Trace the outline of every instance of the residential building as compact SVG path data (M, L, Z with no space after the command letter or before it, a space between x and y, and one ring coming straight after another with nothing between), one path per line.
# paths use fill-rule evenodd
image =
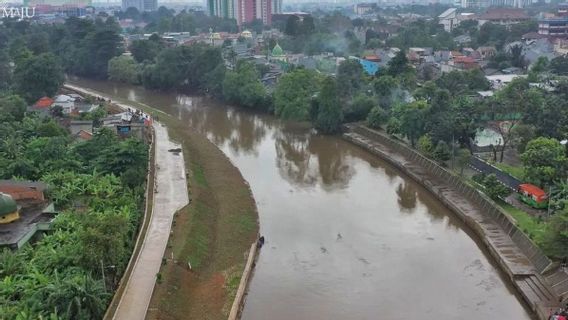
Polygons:
M455 8L449 8L441 14L438 17L439 24L443 26L445 31L450 32L459 24L459 22L457 18L457 9Z
M20 248L26 243L39 231L46 231L50 229L50 224L54 217L55 213L54 207L44 198L44 192L48 186L41 182L6 180L0 180L0 247L8 247L14 249Z
M557 13L552 15L546 16L538 21L539 27L538 33L545 36L549 37L558 38L568 38L568 2L563 4L559 4L558 7Z
M224 18L236 18L236 4L238 0L207 0L207 6L209 15Z
M490 6L497 7L506 7L523 8L528 6L532 4L532 0L490 0Z
M508 8L489 8L485 13L481 14L478 18L479 24L480 26L488 22L509 27L511 25L526 21L530 19L524 10L520 9Z
M141 12L146 11L153 11L157 10L158 6L157 0L122 0L122 9L125 10L131 7L135 8L139 11Z
M373 12L377 8L377 4L375 3L359 3L354 5L354 10L355 14L360 15L365 15L365 14Z
M484 8L489 7L490 3L489 0L456 0L454 4L458 7L457 2L461 8Z
M272 14L277 14L282 13L282 0L272 0Z
M54 107L58 106L62 108L62 113L65 114L69 114L73 112L75 108L75 99L67 95L57 95L52 105L52 107Z
M270 25L272 21L272 14L274 7L273 0L208 0L207 3L208 11L210 15L224 18L236 19L238 25L249 23L257 19L262 20L265 25ZM279 6L278 10L281 10L281 0L275 6ZM279 0L275 0L276 3Z

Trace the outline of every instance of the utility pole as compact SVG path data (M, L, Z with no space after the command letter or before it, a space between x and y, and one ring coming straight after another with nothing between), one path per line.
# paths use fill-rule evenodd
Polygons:
M554 191L554 186L551 186L548 193L548 202L547 213L547 217L550 218L551 213L551 209L552 195Z
M100 261L101 265L102 278L105 292L107 291L106 284L104 269L104 266L102 258Z

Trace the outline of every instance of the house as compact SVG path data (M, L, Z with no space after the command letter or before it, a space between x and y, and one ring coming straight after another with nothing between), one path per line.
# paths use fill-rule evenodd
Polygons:
M459 36L458 36L453 39L456 44L461 45L465 45L471 43L472 40L470 35L461 35Z
M520 184L518 188L519 197L521 201L535 208L541 208L539 209L547 208L548 204L548 197L545 191L534 185L526 183L528 184Z
M348 58L358 60L361 65L366 73L369 75L374 76L379 70L379 66L377 62L375 62L367 60L352 56Z
M500 8L496 7L494 8L490 8L484 13L478 16L479 27L488 22L509 27L514 24L526 21L530 19L524 10L520 9L512 8Z
M77 140L85 141L90 140L92 139L93 135L91 132L88 132L84 130L80 130L75 136Z
M511 82L515 79L520 77L525 78L528 76L526 75L507 74L509 75L494 75L486 76L486 78L490 83L492 88L497 90L505 86Z
M50 229L50 224L54 217L55 213L54 207L45 198L44 193L47 188L46 184L40 182L28 181L0 180L0 247L8 247L14 249L20 248L26 243L39 231L46 231Z
M36 101L32 107L36 110L40 110L49 109L49 108L54 102L54 100L48 97L45 96Z
M481 59L486 60L492 57L496 54L497 51L495 47L491 46L481 46L476 50L479 54L481 58Z
M449 8L441 14L438 17L439 24L443 26L445 31L450 32L459 24L457 12L457 8Z
M62 109L62 113L65 114L69 114L73 112L75 108L75 99L71 97L68 95L63 95L63 94L55 97L55 99L52 105L52 107L61 107Z
M71 120L69 124L69 130L71 133L71 135L77 135L80 131L84 131L92 134L93 132L93 121L91 120Z

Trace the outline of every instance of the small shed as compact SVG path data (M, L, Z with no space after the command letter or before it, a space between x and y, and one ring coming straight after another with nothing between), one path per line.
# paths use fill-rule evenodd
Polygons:
M548 197L544 190L534 185L530 184L519 184L518 191L520 199L527 204L535 208L546 208L548 204Z

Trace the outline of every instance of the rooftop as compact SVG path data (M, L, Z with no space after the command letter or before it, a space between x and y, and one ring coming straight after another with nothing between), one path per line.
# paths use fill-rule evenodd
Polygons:
M48 108L53 104L54 100L48 97L41 97L33 106L33 107L39 109L43 109Z
M529 19L529 17L524 10L520 9L510 8L490 8L483 14L478 18L481 20L510 20Z
M443 19L447 18L452 15L456 13L457 9L458 8L450 8L448 9L438 16L439 19Z

